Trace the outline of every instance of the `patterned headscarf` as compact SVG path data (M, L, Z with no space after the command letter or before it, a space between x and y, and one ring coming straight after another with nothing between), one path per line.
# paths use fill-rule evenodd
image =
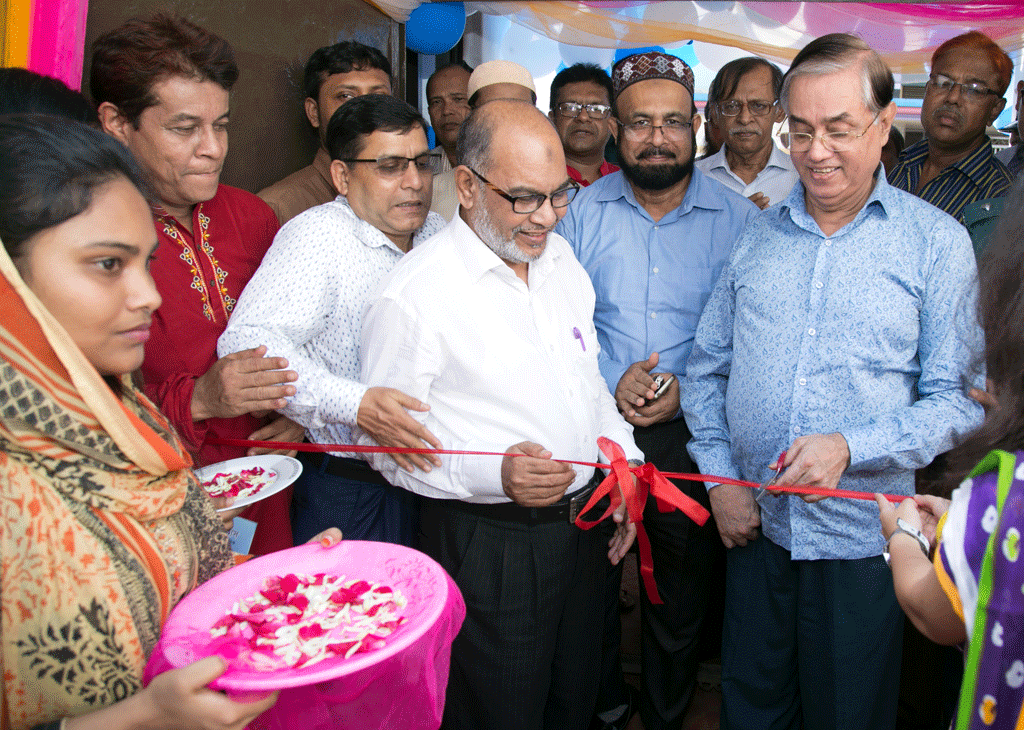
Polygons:
M0 247L0 486L0 601L3 641L0 656L3 696L2 726L18 730L108 706L140 690L144 663L172 606L189 590L232 564L226 533L189 468L191 462L160 412L123 376L118 397L23 281L5 251Z

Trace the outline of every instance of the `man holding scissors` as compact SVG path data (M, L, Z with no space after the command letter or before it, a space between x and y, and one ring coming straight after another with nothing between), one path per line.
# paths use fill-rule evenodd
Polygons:
M783 450L781 484L912 495L915 471L982 422L982 407L967 397L967 387L982 381L972 370L982 346L976 315L975 265L968 236L953 218L888 185L879 162L895 112L892 74L874 50L853 35L833 34L814 40L795 59L782 85L781 103L790 120L790 152L801 179L785 200L754 218L739 239L701 317L682 392L682 406L693 436L689 449L702 473L765 482ZM894 728L903 620L884 560L875 502L835 498L764 495L758 502L747 487L708 484L711 506L728 553L722 671L722 727L728 730L775 728Z

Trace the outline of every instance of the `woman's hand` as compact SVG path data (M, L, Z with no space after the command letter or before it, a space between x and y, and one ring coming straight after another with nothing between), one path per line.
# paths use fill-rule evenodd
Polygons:
M922 524L920 528L931 545L934 549L938 522L948 510L951 504L950 500L935 496L927 495L917 495L913 498L917 504Z
M232 697L207 686L225 671L227 664L221 657L214 656L205 658L187 666L157 675L147 687L131 697L101 710L77 717L67 719L64 730L119 730L131 728L146 728L152 730L240 730L273 705L277 701L278 692L260 696Z
M897 528L897 519L902 518L905 522L921 530L923 521L918 509L918 505L913 497L906 497L897 507L883 495L876 493L875 498L878 506L881 525L881 530L883 538L888 541Z
M154 718L167 719L164 727L188 730L239 730L247 725L255 717L271 707L276 701L278 693L248 701L244 698L232 698L208 687L209 683L221 675L227 667L226 663L221 657L208 657L183 668L166 672L157 676L142 693L148 693L155 714Z
M234 518L240 515L245 509L245 507L238 508L216 513L222 521L226 530L230 531L233 525ZM219 510L228 507L236 501L236 497L210 497L216 510Z
M335 526L327 529L310 539L306 544L311 544L317 542L321 543L322 547L328 548L340 543L343 537L341 530Z

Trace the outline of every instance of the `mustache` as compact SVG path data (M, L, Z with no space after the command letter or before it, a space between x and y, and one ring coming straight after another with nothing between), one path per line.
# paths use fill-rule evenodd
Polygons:
M963 116L960 110L952 106L943 104L933 112L933 117L943 114L948 115L953 117L957 123L963 123Z
M742 127L730 129L727 133L731 136L743 133L753 133L755 134L759 132L759 129L755 126L750 126L748 127Z
M668 157L671 159L676 159L676 154L672 151L663 147L649 147L637 155L637 160L648 159L655 156L661 156Z
M512 229L512 237L519 233L523 233L527 235L532 235L547 234L553 232L554 226L538 228L531 228L524 224L525 225L518 226Z

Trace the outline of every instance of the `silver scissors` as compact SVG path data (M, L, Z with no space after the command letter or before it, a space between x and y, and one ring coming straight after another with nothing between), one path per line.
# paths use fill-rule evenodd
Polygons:
M754 499L761 505L762 499L765 495L769 494L774 497L778 497L780 495L770 492L770 488L776 484L783 471L783 464L788 451L783 451L779 457L775 465L771 467L775 473L769 480L763 483L757 491Z

